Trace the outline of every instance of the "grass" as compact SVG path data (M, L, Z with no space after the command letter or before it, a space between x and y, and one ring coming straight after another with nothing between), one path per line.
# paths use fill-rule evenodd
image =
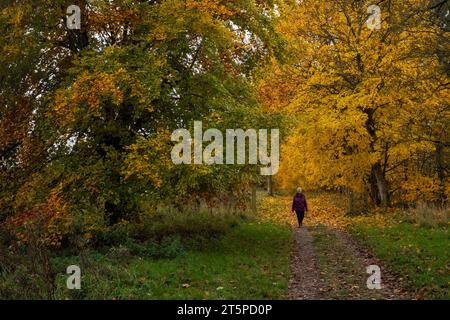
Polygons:
M401 276L405 277L409 284L406 289L418 292L424 299L450 299L449 285L450 277L449 260L450 246L448 226L427 227L420 224L403 221L398 221L389 225L379 225L367 223L357 223L350 228L352 234L357 237L360 241L372 250L377 257L387 262L391 269Z
M91 251L84 257L56 257L53 262L60 271L72 264L80 264L83 273L81 290L77 291L65 289L66 276L62 274L58 275L56 298L61 299L208 299L284 299L287 289L287 276L289 272L289 255L291 247L291 233L288 227L269 223L247 222L230 229L218 243L203 250L187 249L183 254L171 259L150 259L126 254L118 259L105 254Z
M405 216L405 220L419 225L423 227L446 227L450 219L450 210L422 204L420 204L414 209L409 211Z

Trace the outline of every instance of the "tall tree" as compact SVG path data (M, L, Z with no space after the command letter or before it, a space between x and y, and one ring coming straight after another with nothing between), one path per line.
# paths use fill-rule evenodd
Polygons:
M312 186L331 187L345 187L355 191L367 190L376 205L388 206L392 196L407 192L409 182L424 193L430 185L440 186L435 180L436 172L422 172L418 162L421 155L428 156L434 152L434 140L449 145L444 123L448 123L448 74L444 72L436 50L441 44L443 35L431 17L433 1L378 1L381 11L381 29L369 28L368 22L370 1L343 0L330 2L306 0L281 6L282 18L278 28L286 37L290 46L290 61L286 64L273 63L260 85L262 98L268 109L273 111L282 110L296 118L292 123L294 129L284 148L280 180L287 184L299 179Z
M274 1L239 0L235 1L209 0L167 0L163 1L117 0L113 1L20 0L8 2L1 7L0 28L8 31L0 36L1 70L0 149L2 153L0 184L4 193L0 205L2 209L8 207L8 215L28 210L48 201L55 192L68 203L75 213L82 213L88 221L96 214L113 224L137 212L141 196L166 197L182 188L185 168L173 168L167 161L170 144L167 133L179 127L189 127L195 119L220 127L228 125L253 126L259 122L260 115L252 78L256 66L273 54L280 43L274 29ZM208 176L191 174L189 183L184 182L184 191L189 186L208 189L215 177L235 182L254 179L242 168L216 168L210 167L191 171L208 172ZM81 30L72 30L66 26L66 9L73 4L81 8ZM10 184L13 172L22 177Z

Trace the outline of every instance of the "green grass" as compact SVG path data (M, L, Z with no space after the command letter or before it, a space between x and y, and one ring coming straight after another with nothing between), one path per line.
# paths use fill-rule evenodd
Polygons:
M449 260L450 246L448 226L432 227L426 227L406 222L399 222L388 226L380 226L369 224L356 224L351 228L351 232L367 246L372 250L377 257L387 262L393 271L395 271L399 276L407 278L409 284L407 289L416 291L426 299L450 299L449 286L450 277Z
M281 299L285 297L289 272L289 258L292 234L289 227L268 223L244 222L226 232L221 240L211 246L206 246L202 249L188 249L173 259L154 259L130 255L126 249L118 248L115 255L101 253L90 251L84 258L76 257L60 257L53 260L59 272L69 265L79 263L82 268L82 289L77 291L65 289L66 275L60 274L57 281L58 287L56 297L60 299L253 299Z

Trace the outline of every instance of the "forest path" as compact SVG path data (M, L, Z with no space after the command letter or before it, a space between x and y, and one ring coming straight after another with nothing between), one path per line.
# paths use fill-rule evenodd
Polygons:
M398 276L394 275L385 267L383 262L377 259L364 249L348 234L342 231L333 229L323 226L314 226L310 227L294 228L294 241L291 262L291 277L288 288L288 298L294 300L308 300L337 299L341 300L409 299L413 297L401 288ZM366 271L369 265L378 265L381 270L381 289L369 289L366 283L370 275Z
M313 244L313 239L309 231L305 227L294 230L294 247L293 247L291 267L292 276L289 282L289 299L298 300L309 300L320 299L324 286L323 280L320 278L318 263Z
M307 197L309 210L306 214L302 228L298 228L297 218L291 214L292 196L288 195L267 197L263 196L259 204L260 215L265 219L291 225L293 237L291 256L290 278L288 284L287 298L295 300L336 299L348 300L369 299L413 299L418 296L414 293L405 291L402 286L406 286L407 277L391 272L387 264L374 256L367 248L355 239L347 230L352 218L346 215L342 200L338 194L324 193L308 193ZM372 265L379 266L381 271L381 289L368 289L367 284L368 278L372 275L367 273L367 268Z

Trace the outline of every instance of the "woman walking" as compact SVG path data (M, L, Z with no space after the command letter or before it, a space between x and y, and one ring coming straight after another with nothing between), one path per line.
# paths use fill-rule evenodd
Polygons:
M291 212L292 214L296 213L299 225L299 228L301 228L305 214L308 210L308 208L306 198L303 192L301 187L297 188L297 192L294 197L293 200Z

